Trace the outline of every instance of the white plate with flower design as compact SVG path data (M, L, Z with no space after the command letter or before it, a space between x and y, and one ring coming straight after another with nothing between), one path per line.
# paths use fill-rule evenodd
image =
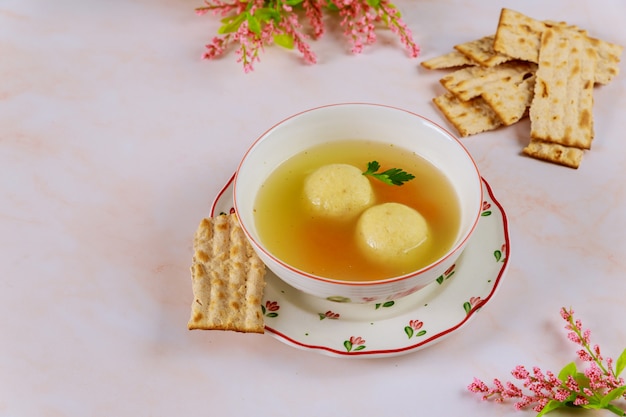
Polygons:
M484 200L480 221L466 248L456 263L433 283L418 292L398 300L374 304L344 304L307 295L285 283L268 270L262 308L265 319L265 330L280 340L295 347L337 357L384 357L409 353L431 345L443 339L467 324L492 297L506 272L509 261L510 247L508 225L506 215L487 182L483 178ZM233 177L219 193L211 208L211 216L233 212Z

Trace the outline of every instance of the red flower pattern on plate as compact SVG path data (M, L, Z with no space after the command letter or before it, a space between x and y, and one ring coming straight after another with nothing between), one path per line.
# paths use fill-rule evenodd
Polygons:
M445 280L449 279L455 272L456 264L453 264L441 275L436 279L437 284L442 284Z
M352 336L348 339L350 340L345 340L343 344L347 352L358 351L362 350L366 348L365 343L366 342L362 337L358 336Z
M330 310L329 310L324 313L318 313L320 320L326 319L326 318L335 320L340 318L340 314L334 312Z
M416 337L420 337L426 334L427 332L428 331L422 329L423 325L424 327L424 322L420 320L415 319L409 321L409 325L404 327L404 331L407 335L409 339L415 336Z
M502 244L501 248L499 250L495 250L493 254L497 262L504 262L506 259L506 251L507 249L506 244Z
M280 307L276 301L271 301L267 300L264 306L262 305L261 307L263 315L270 318L277 317L278 315L277 311L281 308Z
M488 209L492 208L491 207L491 205L489 202L485 201L483 201L482 208L481 216L486 217L486 216L490 216L492 213L492 211Z
M483 300L478 296L474 296L476 297L471 297L468 301L463 304L463 307L466 312L466 314L468 314L474 309L478 307L483 304Z

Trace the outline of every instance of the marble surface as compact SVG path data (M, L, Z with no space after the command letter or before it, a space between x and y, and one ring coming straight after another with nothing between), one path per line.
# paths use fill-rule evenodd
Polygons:
M193 9L202 2L176 0L80 1L4 0L0 2L0 372L0 416L164 416L179 415L286 416L523 415L510 406L485 403L465 389L474 377L510 379L510 370L518 364L556 370L575 359L576 346L568 341L558 309L571 305L607 356L617 356L626 345L624 294L626 290L626 145L623 122L626 111L626 69L609 85L595 89L595 140L578 171L533 160L519 154L528 139L529 122L463 139L508 215L511 231L510 265L497 293L467 327L433 346L404 356L358 360L330 357L290 347L270 336L186 330L192 296L189 272L192 234L251 142L271 125L297 111L335 102L366 101L406 108L448 126L430 100L443 90L437 81L442 74L421 69L419 61L450 51L452 45L494 33L501 7L509 7L536 18L567 21L587 29L591 35L626 46L626 3L620 0L524 1L398 0L397 4L423 51L419 59L409 59L391 33L380 31L378 43L353 57L336 28L311 45L319 57L316 65L304 65L297 54L268 47L253 73L244 74L233 53L217 61L200 60L204 46L220 26L215 16L195 16ZM580 415L568 410L555 415Z

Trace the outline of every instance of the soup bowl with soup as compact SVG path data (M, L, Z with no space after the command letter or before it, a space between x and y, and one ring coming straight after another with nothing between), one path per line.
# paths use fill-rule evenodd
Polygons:
M302 112L280 122L261 135L247 151L237 169L234 184L234 206L242 228L254 249L269 269L282 280L307 294L335 301L358 303L379 302L397 299L417 291L434 281L456 262L468 242L479 220L482 203L482 186L480 174L471 156L459 140L438 125L415 113L384 105L361 103L331 104Z

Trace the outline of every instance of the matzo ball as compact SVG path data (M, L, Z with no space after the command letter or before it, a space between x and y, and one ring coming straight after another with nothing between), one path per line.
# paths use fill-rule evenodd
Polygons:
M369 180L365 177L357 167L347 164L329 164L318 168L305 179L304 190L305 199L310 208L315 215L331 218L346 219L355 217L365 209L373 204L375 196Z
M428 241L429 233L429 227L423 216L416 210L403 204L391 202L377 205L369 208L362 214L357 223L357 229L356 233L358 242L363 251L373 260L383 262L399 262L404 263L408 262L408 257L413 256L415 250L417 250Z

